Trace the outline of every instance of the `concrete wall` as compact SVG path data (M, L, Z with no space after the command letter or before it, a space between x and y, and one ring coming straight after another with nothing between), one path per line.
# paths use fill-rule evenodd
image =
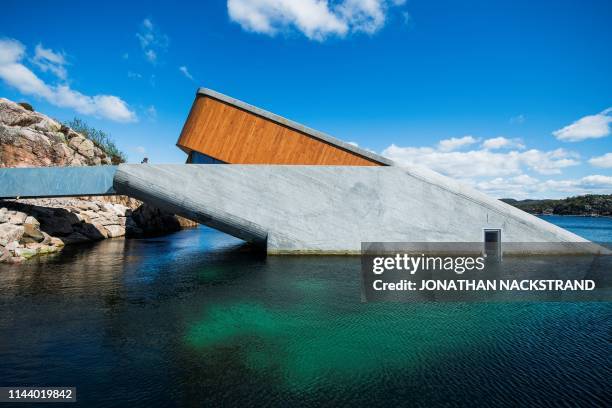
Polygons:
M249 241L267 244L268 253L358 253L362 241L407 242L482 242L484 228L501 228L503 242L586 242L583 238L427 169L388 167L241 165L120 165L115 176L114 188L120 194L129 195Z
M0 168L0 198L13 198L17 197L26 198L75 196L114 195L113 178L118 166L102 165L104 166L47 167L23 168Z

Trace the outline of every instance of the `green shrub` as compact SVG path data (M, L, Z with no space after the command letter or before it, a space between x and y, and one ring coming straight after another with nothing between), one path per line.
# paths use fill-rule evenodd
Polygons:
M107 155L111 157L113 164L119 164L127 161L127 157L126 154L119 150L110 136L110 135L103 131L91 127L84 121L76 117L71 121L64 122L65 125L71 128L76 132L91 140L94 144L103 150Z
M35 112L34 111L32 105L26 102L19 102L18 105L29 111Z

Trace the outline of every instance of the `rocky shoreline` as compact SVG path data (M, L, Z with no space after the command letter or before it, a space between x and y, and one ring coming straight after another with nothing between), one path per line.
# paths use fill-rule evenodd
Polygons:
M63 246L120 237L137 237L166 234L197 225L191 221L169 214L127 197L80 198L26 199L0 201L0 262L19 263L34 256L58 252Z
M59 252L63 246L119 237L137 237L165 234L189 227L196 227L197 223L165 212L129 197L121 196L95 197L0 200L0 262L18 263L38 255ZM53 119L0 97L0 167L28 167L110 165L116 160L91 140Z

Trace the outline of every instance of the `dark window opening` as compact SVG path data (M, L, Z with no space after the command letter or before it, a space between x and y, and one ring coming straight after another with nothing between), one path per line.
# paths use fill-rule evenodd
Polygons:
M207 155L201 153L196 151L192 151L189 155L187 161L188 164L225 164L225 162L219 160Z
M484 229L484 238L485 252L486 256L495 259L501 259L502 254L501 245L501 229Z

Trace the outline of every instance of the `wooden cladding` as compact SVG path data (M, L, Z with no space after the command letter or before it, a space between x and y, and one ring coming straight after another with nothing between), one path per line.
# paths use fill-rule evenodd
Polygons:
M378 166L384 164L318 139L312 136L211 97L197 96L177 143L180 148L187 152L196 151L230 164L277 164Z

